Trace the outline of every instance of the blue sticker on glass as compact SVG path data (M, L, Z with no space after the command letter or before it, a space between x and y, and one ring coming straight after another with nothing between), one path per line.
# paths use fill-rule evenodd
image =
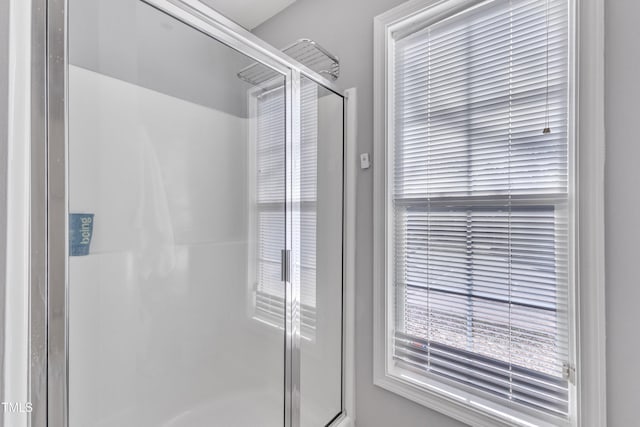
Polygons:
M93 232L94 214L86 213L71 213L69 216L69 250L70 256L83 256L88 255Z

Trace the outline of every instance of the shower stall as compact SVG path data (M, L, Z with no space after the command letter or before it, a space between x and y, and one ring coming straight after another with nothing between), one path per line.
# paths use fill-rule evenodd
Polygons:
M307 40L299 62L273 48L199 0L42 0L41 21L44 59L41 86L44 94L41 114L46 145L34 151L34 164L47 166L32 175L42 197L35 201L34 227L43 229L35 238L34 275L46 279L32 281L32 426L66 427L349 426L347 335L347 257L345 235L345 138L348 97L334 86L335 64L326 72L303 64L307 55L327 52Z

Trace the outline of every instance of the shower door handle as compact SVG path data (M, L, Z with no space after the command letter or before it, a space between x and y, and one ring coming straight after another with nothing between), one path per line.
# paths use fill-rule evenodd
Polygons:
M282 250L281 251L281 281L286 282L290 281L290 250L284 249Z

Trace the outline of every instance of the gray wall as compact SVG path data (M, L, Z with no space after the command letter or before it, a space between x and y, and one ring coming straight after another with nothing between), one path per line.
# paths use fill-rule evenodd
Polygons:
M608 405L608 426L615 427L637 425L637 404L640 399L640 366L637 362L640 345L636 328L640 323L640 310L636 307L640 297L640 277L635 267L640 259L638 244L640 240L640 192L636 188L640 183L640 110L637 103L640 98L640 51L635 45L640 39L640 25L636 22L640 12L640 3L636 0L606 1L606 125L607 129L606 170L606 222ZM304 36L312 38L340 57L342 74L338 82L342 88L357 87L359 99L358 152L372 152L372 21L374 16L399 4L401 0L300 0L253 31L278 48ZM356 326L356 396L358 427L417 426L447 427L460 424L372 385L372 204L372 169L358 173L357 193Z
M154 8L137 0L69 0L69 55L71 64L198 104L240 116L245 114L246 91L249 86L237 77L236 73L252 62L249 58L194 29L185 25Z
M341 59L341 76L337 82L341 88L358 87L358 152L373 152L373 94L372 90L373 80L372 68L373 56L373 17L401 3L401 0L299 0L291 6L254 30L257 35L277 47L283 47L300 38L307 37L315 40ZM372 295L373 219L373 168L365 171L358 170L357 192L356 313L356 406L358 427L402 427L425 426L449 427L463 425L457 422L373 385L372 339L373 307Z
M640 299L640 275L637 270L640 259L640 223L640 139L640 81L638 77L640 68L640 50L637 45L640 40L640 26L637 21L640 14L640 3L636 0L614 0L605 2L605 52L606 172L605 182L606 216L607 341L608 425L614 427L638 426L638 404L640 400L640 367L637 356L640 351L640 340L638 330L640 323L640 311L637 304Z

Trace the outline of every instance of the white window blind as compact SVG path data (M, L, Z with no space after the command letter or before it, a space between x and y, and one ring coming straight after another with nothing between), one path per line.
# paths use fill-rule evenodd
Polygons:
M282 326L285 313L285 302L284 285L281 279L281 251L285 246L284 212L285 202L285 92L282 86L259 95L256 100L257 110L256 115L257 125L255 146L257 172L255 181L257 212L257 271L255 301L256 315L263 320ZM300 221L292 226L300 230L300 240L294 243L300 254L301 309L302 334L306 339L314 336L316 317L316 234L317 164L317 84L306 84L303 79L301 94L301 134L299 159L300 169L300 200L294 200L291 207L301 215L292 215Z
M566 418L570 409L566 368L569 358L568 313L569 206L568 85L568 2L564 0L497 0L486 2L397 38L393 49L393 144L392 183L394 312L393 357L397 366L509 405L516 405Z

